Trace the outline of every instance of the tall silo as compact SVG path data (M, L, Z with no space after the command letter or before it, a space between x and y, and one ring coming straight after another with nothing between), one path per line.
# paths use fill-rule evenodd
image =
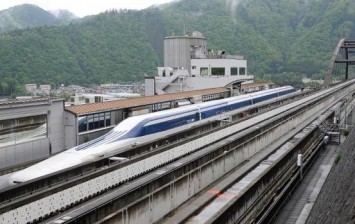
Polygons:
M170 36L165 38L164 43L164 67L180 68L184 68L188 70L191 75L191 58L206 58L207 41L205 37L199 32L195 31L188 35L184 36Z

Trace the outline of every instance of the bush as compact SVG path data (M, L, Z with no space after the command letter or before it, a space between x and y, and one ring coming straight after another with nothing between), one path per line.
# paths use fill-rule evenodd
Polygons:
M335 159L334 163L336 164L334 165L337 165L341 158L341 155L338 153L337 152Z

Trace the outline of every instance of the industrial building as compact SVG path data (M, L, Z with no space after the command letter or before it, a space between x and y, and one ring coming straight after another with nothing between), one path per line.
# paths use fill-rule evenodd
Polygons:
M240 84L245 81L253 80L253 76L247 74L247 62L243 56L229 55L226 51L222 50L215 52L207 48L207 39L199 32L196 31L183 36L170 36L165 38L164 43L164 67L157 67L158 72L156 76L146 77L145 82L145 94L146 96L180 92L220 87L225 87L231 89L233 95L238 95L240 91Z
M65 145L64 142L64 99L60 99L40 98L41 99L16 100L4 101L0 102L0 169L44 158L63 150Z

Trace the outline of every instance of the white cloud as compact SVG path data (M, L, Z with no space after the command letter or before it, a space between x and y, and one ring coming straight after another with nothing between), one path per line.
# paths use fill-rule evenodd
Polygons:
M82 17L88 15L97 14L104 11L108 9L121 9L125 8L130 9L141 9L146 8L152 5L162 4L173 1L171 0L110 0L0 0L0 10L6 9L13 6L27 3L37 5L42 8L46 10L62 9L66 9L70 11L78 16Z

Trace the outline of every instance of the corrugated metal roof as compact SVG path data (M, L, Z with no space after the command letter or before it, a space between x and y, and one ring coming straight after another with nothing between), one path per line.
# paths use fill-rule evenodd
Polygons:
M267 85L271 85L275 83L272 82L266 81L265 82L249 83L243 84L241 85L242 89L256 87Z
M49 100L50 102L51 98L34 98L32 99L24 99L6 100L0 101L0 107L17 106L23 106L27 105L44 104L49 104ZM53 99L55 99L54 97Z
M207 89L177 93L168 94L142 97L127 99L109 101L97 103L92 103L81 105L75 105L64 108L67 111L77 115L81 115L101 112L114 110L119 109L137 107L142 106L149 105L162 102L166 102L190 98L194 96L212 94L221 93L230 91L229 89L223 87L217 88Z

